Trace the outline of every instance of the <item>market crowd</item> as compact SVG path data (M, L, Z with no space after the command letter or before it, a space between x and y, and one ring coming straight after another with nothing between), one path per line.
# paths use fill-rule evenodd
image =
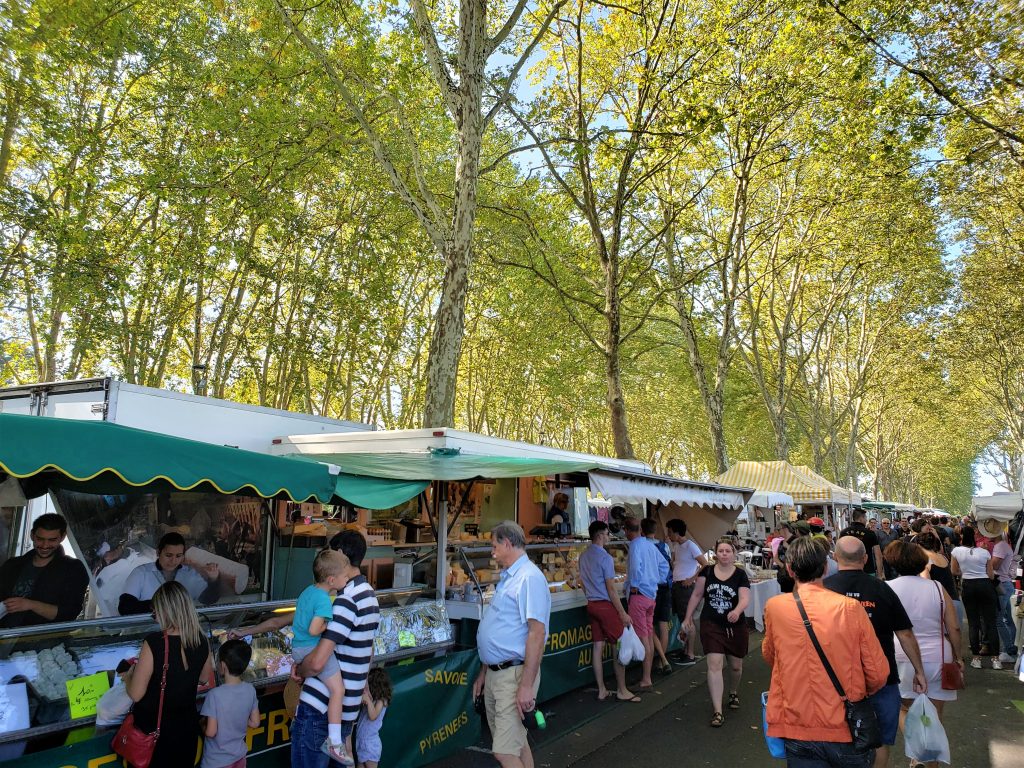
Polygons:
M979 669L988 664L995 670L1017 667L1016 627L1014 616L1018 559L1004 528L980 536L975 521L938 515L898 521L888 518L867 521L864 510L853 510L850 523L833 540L822 518L814 517L783 523L768 541L782 594L769 599L765 607L763 656L773 671L766 709L767 736L780 739L789 765L804 768L823 766L886 766L899 729L905 728L911 710L934 711L940 723L948 716L946 709L963 687L964 647L961 632L965 619L969 630L967 646L970 666ZM856 727L851 723L851 703L864 705L873 715ZM910 764L933 765L949 761L948 751Z
M762 653L773 674L766 704L767 736L792 767L888 766L889 751L913 707L929 706L940 723L963 686L964 648L961 631L966 619L971 667L1016 668L1017 557L1005 530L979 532L973 520L922 516L913 520L867 519L863 510L852 510L850 524L833 535L823 518L815 516L781 524L766 540L763 557L775 568L780 593L765 603ZM294 683L300 687L291 728L291 764L297 768L358 765L375 768L381 757L380 729L392 694L386 671L372 667L373 640L381 617L376 593L360 570L368 544L361 533L346 529L315 557L311 584L300 595L294 612L231 632L214 657L195 608L218 586L217 569L200 571L183 562L185 543L176 533L160 541L157 561L136 570L126 583L120 612L151 612L160 629L145 637L138 658L118 670L127 699L113 747L132 765L175 768L192 764L202 735L202 768L244 768L247 730L261 721L254 687L241 679L253 652L241 637L293 625ZM708 552L690 537L685 520L636 519L613 507L613 526L620 523L629 547L623 574L607 548L613 534L609 523L595 520L588 529L590 544L578 559L593 641L593 669L598 699L636 703L654 686L652 676L697 663L697 639L706 661L712 728L722 727L728 711L744 707L738 694L750 637L745 613L751 599L751 577L735 536L721 537ZM505 768L534 765L528 730L544 723L536 703L551 612L550 585L526 552L527 535L517 523L508 520L491 529L491 553L502 574L476 634L480 666L473 685L474 704L490 728L493 756ZM60 621L77 614L88 579L83 566L60 550L68 526L60 515L43 515L32 526L33 551L0 565L0 618L5 626ZM613 655L614 686L606 684L603 660L606 644L625 644L627 633L642 649L641 678L631 690L618 653ZM675 616L681 649L671 653L669 631ZM196 690L207 692L200 711L196 707Z

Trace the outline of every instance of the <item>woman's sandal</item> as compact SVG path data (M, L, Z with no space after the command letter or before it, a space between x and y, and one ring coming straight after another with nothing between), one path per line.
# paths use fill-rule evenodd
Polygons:
M739 698L737 693L729 693L728 706L731 709L736 710L740 708L740 703Z
M716 728L724 726L724 715L720 712L715 712L710 722L711 727L715 727Z

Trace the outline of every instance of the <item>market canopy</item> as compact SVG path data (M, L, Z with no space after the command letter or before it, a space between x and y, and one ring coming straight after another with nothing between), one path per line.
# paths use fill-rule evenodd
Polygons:
M835 504L857 504L860 500L859 494L853 493L829 481L806 466L798 467L784 461L738 461L728 471L715 478L715 482L725 485L753 488L760 492L779 492L789 495L796 504L830 503Z
M971 511L977 520L992 519L1005 521L1014 519L1024 506L1024 501L1020 492L1008 492L987 496L976 496L972 498Z
M892 511L896 510L897 506L894 502L889 502L866 500L862 500L860 506L866 510L883 511Z
M425 452L369 453L325 453L307 457L337 465L346 475L359 475L366 479L373 478L421 482L424 489L430 481L458 481L480 478L496 479L501 478L536 477L585 471L593 466L591 462L508 456L481 455L429 451Z
M339 483L328 466L159 434L97 420L79 420L0 413L0 471L20 480L45 479L60 487L92 493L122 493L133 489L154 488L252 494L267 498L283 496L295 501L315 500L329 504Z
M750 489L717 487L704 483L698 483L676 478L655 475L645 476L617 474L604 471L590 471L589 476L591 489L606 498L633 503L649 501L667 506L672 504L713 509L731 510L738 513L742 509L750 495Z
M795 506L794 499L788 494L776 491L756 491L751 495L748 505L755 507L767 509L772 509L778 506L791 508Z

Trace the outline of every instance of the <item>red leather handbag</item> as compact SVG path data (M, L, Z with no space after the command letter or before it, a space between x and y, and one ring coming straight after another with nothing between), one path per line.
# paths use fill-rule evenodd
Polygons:
M943 586L936 584L940 594L941 628L941 651L942 655L941 676L941 689L946 690L962 690L966 688L966 683L963 671L959 663L954 661L946 662L944 653L947 634L944 616L944 601L942 595Z
M135 725L133 712L129 712L120 726L113 739L111 745L114 752L125 759L132 768L149 768L159 736L168 670L169 645L168 634L164 632L164 660L162 672L156 728L153 733L145 733Z

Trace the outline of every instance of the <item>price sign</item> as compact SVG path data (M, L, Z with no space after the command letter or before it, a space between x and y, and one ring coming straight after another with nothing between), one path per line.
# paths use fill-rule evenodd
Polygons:
M402 630L398 633L399 647L402 648L411 648L417 646L415 634L413 632L406 630Z
M72 719L83 717L96 714L98 701L110 687L107 673L103 671L88 676L71 679L66 682L70 708L70 715Z

